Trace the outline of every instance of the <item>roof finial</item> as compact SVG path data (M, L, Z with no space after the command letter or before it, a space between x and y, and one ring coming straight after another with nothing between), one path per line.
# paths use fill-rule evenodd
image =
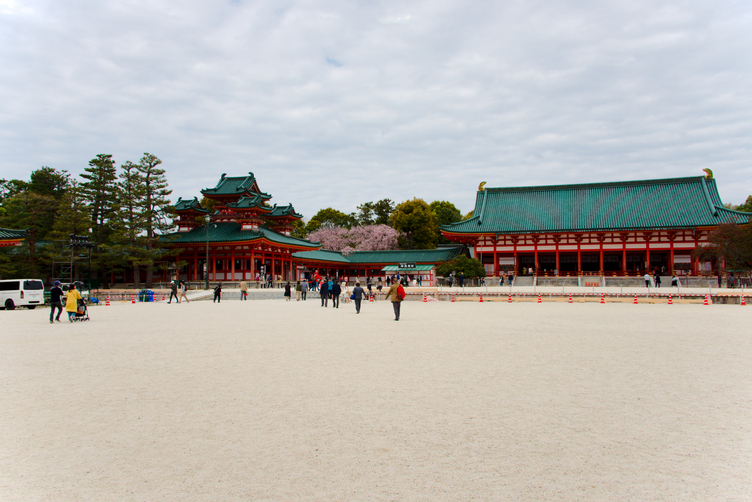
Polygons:
M479 184L478 191L483 191L485 190L485 186L487 182L485 181L484 181Z
M708 179L713 179L713 174L712 170L708 168L704 168L703 170L706 174L705 178Z

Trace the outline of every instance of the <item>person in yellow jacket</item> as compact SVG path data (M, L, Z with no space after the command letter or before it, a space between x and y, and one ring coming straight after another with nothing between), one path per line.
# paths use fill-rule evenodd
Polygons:
M399 283L395 280L385 294L387 299L391 301L394 311L395 315L395 321L399 321L400 313L400 309L401 303L404 298L404 290Z
M75 285L71 284L67 293L66 298L66 310L68 314L70 323L71 321L72 323L73 317L76 313L78 309L78 300L81 300L82 298L79 292L75 289Z

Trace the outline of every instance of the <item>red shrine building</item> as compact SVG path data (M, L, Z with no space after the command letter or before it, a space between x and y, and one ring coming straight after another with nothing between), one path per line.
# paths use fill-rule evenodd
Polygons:
M0 228L0 247L13 246L20 246L29 233L25 230L20 230Z
M171 248L176 249L177 253L171 260L180 265L178 273L180 279L191 281L205 280L207 273L209 281L229 281L254 280L257 273L271 274L282 280L295 280L297 275L292 255L297 252L320 249L321 245L290 236L296 221L301 219L302 215L296 213L292 205L283 206L269 205L271 195L261 192L252 172L245 176L228 178L224 173L215 187L201 190L202 195L216 203L212 213L200 205L198 199L187 200L179 199L175 205L177 232L165 236ZM208 267L205 266L207 250L209 255Z
M720 198L715 181L708 169L708 176L637 181L551 186L489 188L479 187L473 218L442 227L441 232L446 238L469 246L491 276L512 273L518 276L523 270L540 275L640 275L657 271L663 274L698 275L711 270L710 262L699 262L691 256L692 250L706 242L707 237L720 223L749 223L752 213L742 213L725 208Z

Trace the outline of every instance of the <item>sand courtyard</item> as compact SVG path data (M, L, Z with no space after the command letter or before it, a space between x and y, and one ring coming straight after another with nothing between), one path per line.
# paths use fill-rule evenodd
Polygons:
M752 309L735 305L676 305L405 302L399 323L386 302L366 303L358 316L351 303L324 310L316 298L303 302L277 300L136 304L122 303L90 308L91 322L48 324L48 309L0 311L0 501L167 501L532 500L752 500Z

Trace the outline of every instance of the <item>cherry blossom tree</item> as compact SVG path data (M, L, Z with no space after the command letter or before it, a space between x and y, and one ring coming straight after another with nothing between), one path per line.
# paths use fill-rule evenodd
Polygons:
M342 252L345 256L355 251L366 251L398 249L398 241L402 233L386 225L378 224L358 226L348 229L338 227L322 228L311 233L308 237L311 242L320 242L325 249Z
M348 244L347 233L348 235L348 230L340 227L325 227L311 232L308 236L308 241L321 243L324 249L336 251L342 251Z
M348 238L352 247L358 251L369 251L398 249L398 240L402 233L387 225L381 224L374 224L354 227L349 231Z

